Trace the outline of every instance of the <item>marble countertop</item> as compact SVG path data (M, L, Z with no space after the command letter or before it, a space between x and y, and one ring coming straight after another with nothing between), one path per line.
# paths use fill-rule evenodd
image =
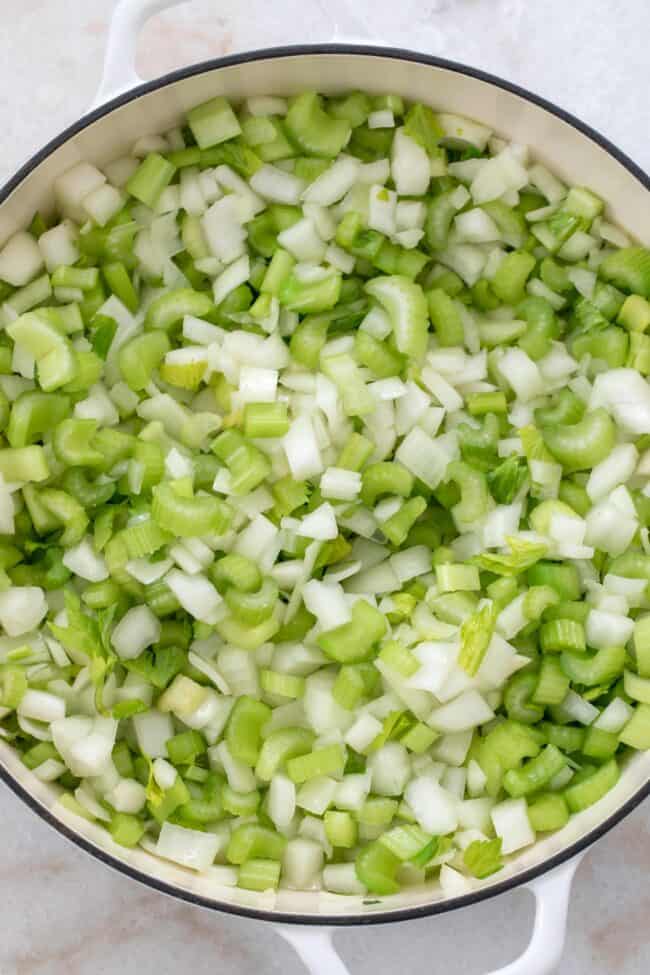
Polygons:
M341 0L276 0L271 4L256 0L197 0L189 5L155 17L143 29L138 59L141 74L147 78L190 62L248 48L302 41L330 40L335 19L341 34L369 33L397 45L421 49L482 68L519 83L565 107L607 135L643 167L650 168L647 42L650 26L648 0L549 0L535 4L520 0L401 0L399 6L386 0L356 0L352 17ZM0 888L3 904L0 975L163 975L191 971L195 975L224 971L232 975L298 975L302 965L269 926L202 911L153 892L109 870L66 842L4 789L0 789ZM0 79L0 121L4 135L0 164L0 183L10 176L20 162L84 111L97 84L113 0L2 0ZM647 803L597 844L578 871L571 902L567 945L558 975L636 975L647 971L650 955L647 921L650 914L650 817ZM524 948L532 923L532 898L515 891L496 900L446 916L394 926L343 931L336 938L350 971L392 975L398 962L404 975L422 971L480 975L514 958Z

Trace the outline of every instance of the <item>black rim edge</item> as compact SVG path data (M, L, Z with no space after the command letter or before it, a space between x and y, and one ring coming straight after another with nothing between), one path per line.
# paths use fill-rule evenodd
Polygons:
M0 779L37 815L73 844L118 872L150 888L194 905L246 918L276 923L341 927L361 926L424 918L469 906L519 887L554 869L582 852L621 821L650 794L650 779L608 817L574 843L538 864L500 882L459 897L410 908L370 912L366 915L306 915L268 911L214 900L160 880L130 865L88 840L57 818L0 763ZM646 188L650 190L650 177L625 153L599 132L573 115L546 99L490 73L452 61L400 48L346 44L312 44L266 48L203 61L168 73L121 94L81 118L65 129L31 157L0 189L0 203L4 202L36 167L67 141L92 124L131 101L186 78L225 67L257 61L309 55L361 55L415 62L463 74L507 91L543 109L571 126L607 152Z
M32 170L70 138L124 104L178 81L220 68L257 61L317 54L364 55L421 63L466 75L505 90L543 109L570 125L602 148L634 176L645 188L650 189L650 176L625 153L600 132L574 115L545 98L522 87L483 70L454 61L405 49L379 46L330 43L280 46L253 50L202 61L167 73L118 95L92 111L83 115L74 123L67 127L27 160L19 169L0 189L0 204L4 201Z
M409 908L371 912L366 915L310 915L262 910L212 899L161 880L132 866L86 838L59 819L30 792L19 783L4 766L0 764L0 777L13 793L43 820L70 842L114 870L152 889L197 906L242 917L274 923L314 926L351 927L420 919L467 907L527 884L585 851L597 840L618 824L650 794L650 780L644 785L603 822L591 830L574 843L538 864L512 876L501 882L458 897Z

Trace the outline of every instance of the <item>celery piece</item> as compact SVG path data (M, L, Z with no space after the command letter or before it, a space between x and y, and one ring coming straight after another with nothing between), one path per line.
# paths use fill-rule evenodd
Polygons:
M367 845L360 850L355 862L357 875L359 879L371 893L382 895L388 895L399 892L400 886L396 879L396 873L401 861L393 852L379 842L375 842Z
M366 291L384 307L390 319L397 349L409 358L418 361L423 357L427 339L427 310L425 296L420 286L406 277L397 275L372 279L366 286Z
M146 324L151 328L169 330L187 315L203 318L211 313L214 306L211 298L204 293L188 288L180 288L167 292L154 300L147 309Z
M611 759L598 769L576 784L570 784L564 792L564 797L571 812L576 813L585 809L603 797L617 783L620 773L619 767L615 759Z
M329 745L287 760L287 772L293 783L300 784L319 776L334 775L341 775L345 764L345 758L344 749L339 745Z
M607 281L611 282L626 291L635 293L645 298L650 298L650 249L643 247L630 247L612 251L599 266L599 274Z
M58 425L70 411L71 405L69 397L58 393L44 393L37 391L26 391L18 396L11 405L6 433L10 446L16 448L28 446Z
M345 119L330 117L322 106L322 99L315 92L306 92L296 97L291 104L285 120L288 133L290 137L306 155L320 157L333 158L339 153L350 137L351 127L349 122Z
M237 701L230 715L226 732L226 740L231 753L235 758L250 766L255 766L259 758L261 745L261 728L268 721L271 712L267 705L249 696L241 696Z
M228 102L224 97L218 96L195 107L187 113L188 124L200 149L209 148L237 136L241 133L241 127L238 120Z
M364 600L358 600L352 608L352 620L331 630L324 631L318 638L318 645L332 659L340 663L354 663L364 661L372 655L374 646L386 632L387 626L384 616L376 609Z
M466 847L463 854L463 862L471 874L479 879L483 879L499 871L504 866L501 857L501 849L502 841L501 836L491 840L475 840Z
M175 168L173 164L156 152L147 155L138 168L128 181L126 187L129 193L147 206L153 208L163 191L170 184L175 172Z
M434 289L427 294L430 317L441 346L455 346L462 345L464 341L464 331L460 313L453 299L440 289Z
M161 528L178 536L195 536L212 532L218 535L227 530L231 516L231 511L228 505L218 498L205 495L199 495L189 498L181 497L175 493L170 483L155 486L153 493L152 516Z
M496 613L493 605L488 603L477 612L463 621L460 632L461 644L458 660L459 666L470 676L474 676L477 672L486 653L493 634L496 618Z
M560 829L568 822L570 814L566 802L562 796L556 793L541 793L532 801L528 805L527 813L532 827L537 832L548 832Z

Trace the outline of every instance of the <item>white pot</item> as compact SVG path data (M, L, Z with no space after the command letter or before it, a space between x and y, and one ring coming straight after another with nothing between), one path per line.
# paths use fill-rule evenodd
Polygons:
M109 38L104 78L95 108L34 156L0 192L0 245L38 210L50 209L53 179L82 158L100 166L128 151L136 136L163 131L179 123L187 109L219 93L237 100L253 94L285 95L311 88L330 93L353 89L394 93L433 104L438 109L477 118L508 138L529 146L533 155L568 182L583 181L608 201L610 218L645 243L650 236L650 184L647 177L616 148L585 125L536 96L479 71L407 51L351 45L327 45L265 50L208 61L143 85L133 69L137 31L151 14L181 0L123 0L117 5ZM9 746L0 742L0 776L26 803L71 840L118 870L157 889L202 906L275 922L279 932L295 947L312 973L343 975L347 972L331 945L331 934L337 925L393 921L436 914L472 903L519 885L531 888L538 902L532 939L525 953L499 975L542 975L554 969L562 950L570 883L583 851L650 793L650 753L638 753L628 762L616 787L599 803L574 818L561 830L518 855L495 877L475 884L470 894L445 899L438 888L409 889L389 898L343 899L312 892L281 891L273 897L230 888L216 888L201 877L140 850L127 850L114 844L104 830L59 808L53 788L38 781Z

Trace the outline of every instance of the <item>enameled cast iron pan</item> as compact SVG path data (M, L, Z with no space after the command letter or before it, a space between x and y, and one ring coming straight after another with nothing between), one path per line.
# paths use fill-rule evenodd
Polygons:
M0 191L0 245L39 209L47 209L54 178L83 158L99 166L127 152L137 137L174 127L189 108L220 93L237 101L252 94L285 95L312 88L329 94L351 89L397 93L443 110L476 118L506 137L529 146L534 155L569 183L580 177L610 204L610 217L643 243L650 243L650 180L637 166L603 136L560 109L525 90L472 68L405 50L356 44L326 44L258 50L199 63L144 84L134 71L136 37L148 16L181 0L119 0L110 29L104 75L94 108L33 156ZM597 804L572 819L566 827L519 854L495 878L475 883L475 890L460 897L444 898L439 888L410 889L385 899L338 898L313 892L281 891L277 894L258 894L231 888L216 888L198 875L141 851L116 846L105 831L57 806L54 788L38 781L6 743L0 742L0 777L35 812L74 843L108 865L150 887L200 906L274 923L285 938L292 943L313 975L347 975L332 945L330 936L338 925L385 923L433 915L466 906L521 885L533 890L538 904L531 944L520 958L494 975L542 975L553 970L561 955L571 880L584 850L624 817L650 793L650 752L633 755L615 788Z

